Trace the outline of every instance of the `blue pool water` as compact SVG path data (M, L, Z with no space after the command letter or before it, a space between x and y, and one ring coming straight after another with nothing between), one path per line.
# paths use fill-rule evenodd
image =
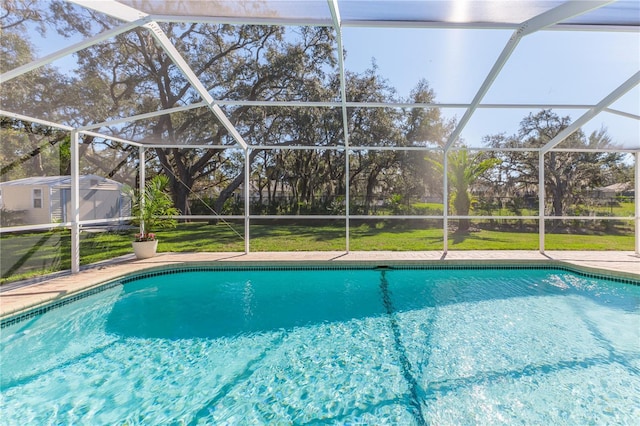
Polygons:
M634 424L640 416L640 286L586 277L561 270L509 270L487 269L459 270L368 270L190 271L139 279L103 291L4 328L1 335L0 424L397 424L405 425L518 424Z

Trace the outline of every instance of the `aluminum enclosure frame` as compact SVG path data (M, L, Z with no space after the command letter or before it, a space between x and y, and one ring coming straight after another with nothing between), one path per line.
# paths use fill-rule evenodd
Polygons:
M475 22L379 21L345 20L341 18L340 0L326 0L331 19L291 19L287 18L182 16L152 15L113 0L96 1L86 0L69 0L77 5L110 15L125 22L121 25L0 75L0 82L5 82L71 54L138 27L148 30L201 97L202 102L76 128L8 111L0 111L1 115L61 129L71 133L72 194L73 218L69 224L48 224L37 226L3 228L0 233L26 229L45 229L53 226L70 226L72 231L72 274L79 271L79 237L81 226L88 221L79 220L78 173L78 136L83 134L120 142L139 147L139 165L145 163L145 150L149 148L214 149L241 149L244 156L244 180L248 183L250 174L250 154L253 149L297 149L316 150L333 149L345 152L345 165L346 215L282 216L250 215L249 185L244 185L245 212L242 217L245 225L245 253L250 249L250 224L252 219L281 219L285 218L334 219L345 220L346 247L344 251L349 252L350 220L371 217L350 214L349 195L349 157L351 152L358 150L401 150L438 151L442 153L446 171L449 152L459 149L454 144L475 112L480 109L503 108L545 108L588 109L585 113L559 135L539 149L522 149L529 152L539 152L538 216L454 216L448 210L448 178L445 172L443 178L443 216L389 216L390 219L438 219L443 221L443 252L448 252L448 221L454 219L530 219L539 221L539 252L545 252L545 220L564 218L545 215L544 160L546 153L568 151L556 146L598 114L604 111L640 121L640 116L610 108L615 101L640 84L640 70L596 104L525 104L521 103L483 104L482 100L523 38L538 31L613 31L640 32L639 26L618 26L610 24L567 24L563 22L616 2L612 1L564 1L557 6L520 24ZM301 102L227 101L214 99L160 27L158 22L204 22L261 25L312 26L326 26L335 29L340 83L340 102ZM342 33L344 27L511 29L513 33L470 103L451 104L385 103L347 102ZM228 105L327 107L340 108L342 112L344 145L329 147L305 146L274 146L250 145L243 138L220 107ZM386 108L465 108L465 113L442 149L422 147L373 147L351 146L347 121L347 109L353 107ZM237 145L174 145L137 142L111 136L98 132L101 127L146 119L205 106L226 129ZM637 195L637 189L640 185L640 148L612 150L634 154L635 162L634 176L636 192L634 217L609 217L605 220L633 220L635 225L635 252L640 255L640 199ZM491 151L491 148L468 148L473 151ZM140 167L142 189L144 182L144 167ZM594 217L575 217L570 219L590 220Z

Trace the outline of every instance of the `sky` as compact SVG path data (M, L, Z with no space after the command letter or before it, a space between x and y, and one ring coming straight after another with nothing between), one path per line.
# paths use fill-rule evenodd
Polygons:
M524 37L484 98L482 103L596 104L640 69L640 33L565 32L545 31ZM371 66L374 57L380 74L384 74L402 97L408 97L411 90L421 78L427 79L436 94L436 102L448 103L470 103L511 35L513 31L496 30L372 29L344 28L344 45L347 52L345 63L347 69L360 72ZM505 132L510 135L517 131L520 121L533 110L525 109L479 109L462 133L466 143L478 147L484 135ZM629 147L640 147L640 121L608 113L601 113L583 129L590 132L604 126L617 142ZM625 112L640 115L640 90L637 86L611 106ZM573 122L587 110L557 110L560 115L570 115ZM465 110L446 110L442 111L461 118Z
M566 32L542 31L523 38L482 101L484 103L583 104L595 104L640 69L640 32L622 32L612 33L577 31ZM343 31L343 42L347 53L345 63L346 70L363 72L375 61L379 73L388 79L390 85L396 88L399 97L407 98L420 79L425 78L436 93L436 103L470 103L513 32L509 30L452 30L345 27ZM507 108L503 109L478 109L461 134L468 146L482 146L482 137L503 132L509 135L517 132L521 120L530 113L537 113L538 109ZM628 148L640 148L640 120L603 112L582 128L587 133L606 127L614 142ZM44 40L34 32L28 35L39 48L41 56L79 40L61 38L51 29ZM611 107L640 116L640 88L636 86ZM571 117L573 122L587 110L579 109L556 109L557 114ZM445 117L460 119L466 110L458 108L445 109L441 111ZM68 58L54 63L57 67L71 69L74 65L74 58Z

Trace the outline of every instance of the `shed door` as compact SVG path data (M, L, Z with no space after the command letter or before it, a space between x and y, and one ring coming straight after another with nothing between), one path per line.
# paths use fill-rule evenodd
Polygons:
M71 188L64 188L59 191L60 197L59 195L60 209L60 217L63 222L67 222L71 219L67 216L70 209L71 193Z

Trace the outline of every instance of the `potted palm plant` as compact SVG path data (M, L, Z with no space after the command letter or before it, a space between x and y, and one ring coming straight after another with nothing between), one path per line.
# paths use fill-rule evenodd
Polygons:
M144 193L128 187L128 192L132 201L132 209L133 223L140 226L140 232L136 234L135 241L132 243L135 255L139 259L149 258L155 256L158 242L156 238L156 230L176 227L177 221L171 217L180 213L178 209L174 207L173 201L167 191L169 180L165 175L157 175L146 183Z

